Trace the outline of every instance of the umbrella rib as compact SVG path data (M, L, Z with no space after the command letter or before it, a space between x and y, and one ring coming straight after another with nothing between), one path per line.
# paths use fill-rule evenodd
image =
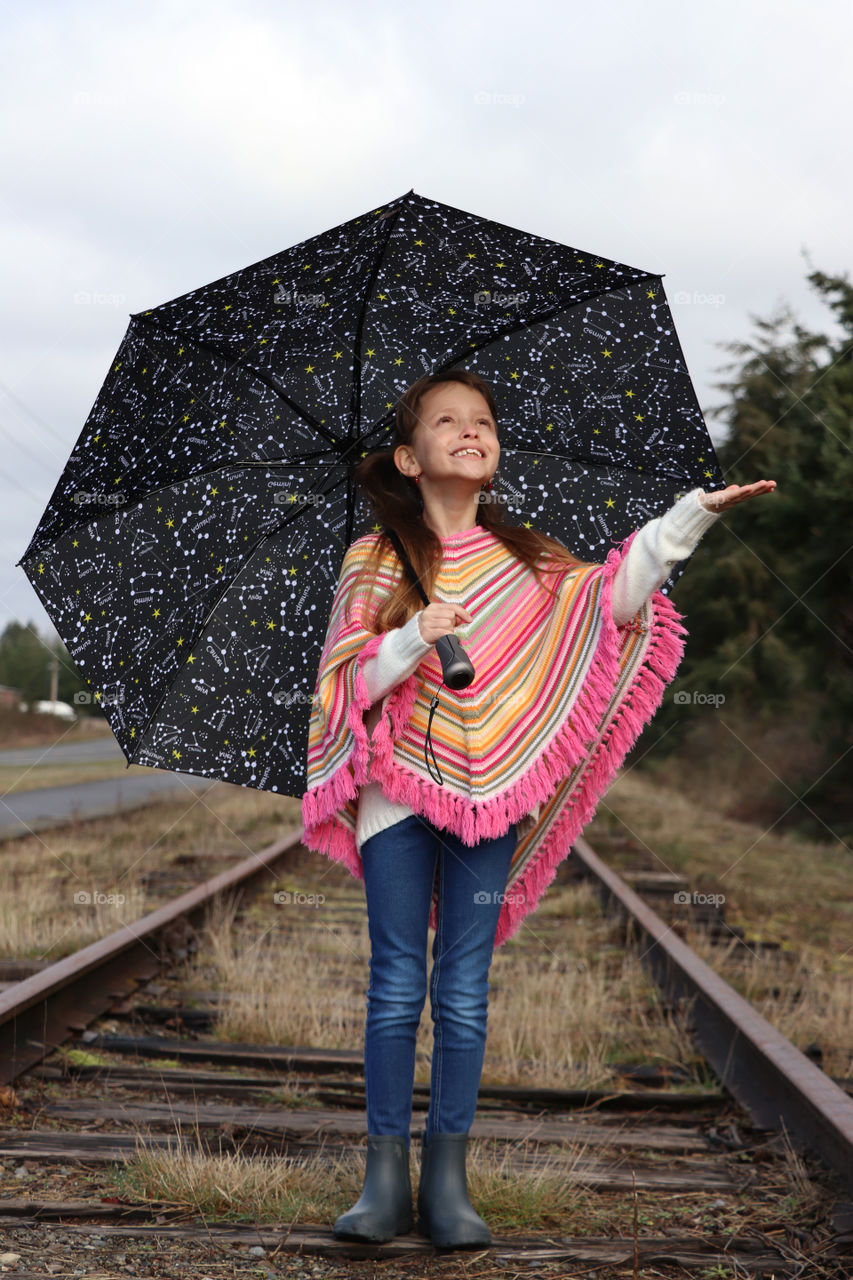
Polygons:
M570 307L562 306L558 304L533 319L522 321L498 335L487 338L473 348L475 352L488 347L500 339L530 328L535 324L539 324L557 314L570 311L589 298L581 299ZM455 367L460 361L470 359L470 352L457 355L434 371L439 372ZM657 280L662 287L662 276L649 272L640 274L631 284L638 284L645 280ZM578 461L588 461L593 465L607 465L626 470L633 470L616 463L605 463L592 459L574 458ZM620 285L613 289L601 290L597 295L587 295L602 298L628 286ZM684 479L684 475L678 472L668 472L659 466L656 474L667 474L677 479ZM684 363L684 353L679 340L679 348ZM673 323L673 331L678 342L678 336ZM559 458L563 455L551 455Z
M353 346L354 370L351 392L349 441L352 445L354 431L357 443L361 433L362 371L362 342L367 310L374 286L385 257L392 230L399 218L405 202L410 192L400 202L398 208L384 215L385 228L385 236L375 260L365 289L356 327ZM354 504L352 495L348 490L347 499L346 528L346 539L349 543L352 525L352 513Z
M356 376L353 380L351 394L350 438L351 438L353 424L360 428L361 419L362 361L361 348L368 305L375 283L384 260L393 227L399 219L403 206L402 201L400 206L385 216L385 237L375 260L365 289L356 327L353 354L356 366Z
M633 473L637 468L626 463L621 463L611 460L577 454L569 456L545 450L525 450L502 446L502 451L512 455L522 455L540 458L544 457L551 458L570 463L584 463L597 467L620 470ZM684 478L678 473L669 473L675 478ZM654 472L655 475L668 473L659 471Z
M334 443L334 437L316 418L294 400L265 372L235 357L228 351L217 347L193 334L188 334L151 320L147 317L138 314L131 317L133 321L148 325L161 334L191 342L200 350L205 351L219 359L228 362L227 373L235 367L254 376L267 387L299 417L321 436ZM162 360L160 353L151 353L156 355ZM181 375L175 373L176 379Z
M573 310L591 297L601 298L625 288L624 284L611 289L605 289L589 295L568 306L559 303L531 318L521 320L515 325L502 330L499 334L493 334L466 352L461 352L436 368L434 372L438 373L454 367L462 360L471 358L471 351L476 352L521 331L542 323L558 314ZM661 280L660 276L647 272L640 275L632 284L640 283L644 280L655 279Z

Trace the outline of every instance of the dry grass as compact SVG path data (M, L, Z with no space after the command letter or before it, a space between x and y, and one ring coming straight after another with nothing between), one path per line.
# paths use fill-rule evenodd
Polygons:
M0 710L0 741L5 749L26 749L32 747L68 744L95 738L108 738L113 736L108 722L102 714L94 716L82 716L75 722L67 722L53 715L22 712L3 706Z
M683 1024L667 1015L636 957L623 953L619 923L603 915L593 886L555 884L512 941L494 954L484 1082L578 1086L615 1085L609 1064L626 1060L688 1063L706 1084ZM283 887L324 891L323 906L273 907L272 888L238 919L232 902L221 901L210 914L199 954L182 976L190 987L222 985L234 998L223 1010L220 1031L228 1039L362 1049L369 950L362 886L312 853ZM0 896L20 922L0 942L7 954L26 954L22 944L66 950L80 944L81 921L68 928L68 889L87 878L102 890L137 885L132 910L140 915L153 906L135 878L184 854L258 850L298 820L299 801L222 785L197 798L5 846L0 867ZM738 895L723 881L731 916L781 932L785 905L812 873L828 897L836 855L831 850L764 833L774 874L753 880L762 831L708 814L676 794L629 771L609 792L587 837L616 828L619 816L650 850L650 862L687 870L699 881L716 883L725 867ZM114 1173L117 1193L179 1205L209 1220L328 1223L354 1203L363 1185L363 1147L329 1162L141 1150ZM850 1047L851 1002L844 957L826 946L842 929L845 906L834 899L815 939L809 932L810 915L796 917L793 935L800 951L738 959L735 950L712 949L700 933L689 941L797 1042ZM512 1172L510 1147L473 1140L468 1163L471 1200L494 1229L631 1234L631 1197L591 1191L564 1161L583 1158L582 1148L562 1148L551 1166ZM810 1210L820 1196L799 1156L789 1151L779 1197L763 1208L745 1196L719 1196L709 1220L706 1196L644 1193L640 1198L639 1224L644 1232L672 1229L744 1231L764 1217ZM427 1005L419 1028L416 1079L428 1082L432 1028ZM295 1091L281 1094L279 1105L305 1105ZM412 1178L416 1187L420 1151L412 1143ZM117 927L111 917L95 918L95 931ZM201 863L198 877L220 868ZM343 920L342 908L351 908L355 919ZM834 883L844 894L844 870ZM829 1059L841 1075L841 1056Z
M785 951L758 952L738 945L735 939L727 946L714 946L700 930L688 935L688 945L785 1036L802 1051L818 1044L823 1054L821 1065L828 1074L840 1078L853 1078L853 986L847 973L832 966L823 953L806 951L800 957Z
M145 877L183 858L196 858L190 869L181 871L188 887L222 870L222 861L205 862L206 856L229 853L240 858L260 849L299 824L300 801L221 783L200 795L187 791L186 796L113 817L77 823L0 843L0 956L58 959L153 910L171 891L155 892L145 886ZM89 894L90 902L74 901L77 894Z
M796 1208L800 1214L815 1210L826 1200L826 1192L812 1180L806 1163L798 1151L793 1147L783 1121L783 1146L786 1169L786 1178L789 1188L786 1199L789 1203L783 1207Z
M6 893L11 879L3 867L0 871L0 952L6 956L21 958L33 957L54 959L102 938L144 915L146 895L139 883L125 882L120 889L114 880L78 874L73 889L65 876L60 884L49 879L32 883L27 895L26 908L22 911Z
M700 930L687 939L702 956L802 1050L819 1043L827 1072L842 1077L853 1073L853 950L850 946L853 861L841 847L818 845L699 810L696 803L631 770L613 785L586 834L595 848L597 835L625 829L645 851L648 865L687 873L690 887L714 887L726 893L727 919L756 937L783 942L781 950L761 952L712 945ZM489 1028L483 1082L593 1087L611 1081L613 1061L681 1063L706 1080L683 1023L661 1011L659 996L635 956L621 951L619 926L602 914L593 887L554 885L512 941L495 953L491 973ZM329 886L327 861L313 856L300 871L302 890L326 886L326 906L349 904L361 911L361 918L344 929L324 907L304 907L299 929L286 914L271 922L263 906L239 926L225 913L209 929L199 962L208 966L207 981L233 993L217 1030L227 1039L362 1049L369 951L362 885ZM429 1081L432 1035L428 1000L419 1027L415 1080ZM312 928L302 928L308 912Z
M151 772L142 766L134 765L127 767L122 760L103 760L72 764L0 766L0 795L18 794L48 787L68 786L117 777L125 778L144 772Z
M597 815L584 834L595 849L597 834L621 830L639 843L653 869L677 871L688 877L689 887L713 883L725 894L727 921L742 926L754 939L775 941L795 952L821 952L829 963L853 976L853 853L843 841L828 838L826 843L805 840L793 834L722 816L722 808L692 799L667 784L664 778L634 769L621 774L600 803ZM605 855L618 870L621 856Z
M826 1072L837 1077L853 1077L853 855L841 841L818 843L721 816L647 774L629 770L617 779L585 834L593 847L615 833L629 836L639 847L649 868L679 872L688 878L688 887L724 893L726 922L745 930L747 946L713 946L701 931L691 931L687 940L701 956L801 1050L819 1044ZM636 852L623 853L616 849L603 855L617 869L632 862ZM779 950L756 950L756 942L776 943Z
M531 1083L568 1087L592 1086L613 1081L613 1061L660 1062L694 1065L705 1078L683 1023L662 1011L657 991L633 954L623 952L616 940L618 925L604 917L591 885L554 888L546 912L536 929L532 954L524 930L495 954L492 966L488 1032L483 1083ZM368 976L369 942L366 918L337 933L323 922L323 907L301 909L312 913L308 939L302 926L295 935L287 919L258 928L259 909L237 923L233 904L221 902L211 911L188 982L227 989L230 999L219 1015L213 1034L235 1042L311 1045L362 1052ZM428 996L418 1031L415 1079L426 1084L430 1076L432 1029ZM327 902L336 902L334 888L327 886ZM546 928L547 917L559 922L558 929Z
M708 945L701 933L691 940L703 956L802 1049L819 1042L831 1075L851 1074L853 1009L853 858L841 841L823 845L722 816L638 769L628 769L614 783L585 834L593 845L617 829L631 834L651 867L682 871L692 887L713 887L725 893L727 918L753 938L780 941L782 953L744 954ZM511 942L495 953L484 1081L592 1085L603 1082L613 1060L692 1062L691 1049L682 1025L662 1014L655 989L632 958L621 953L618 925L603 917L592 888L554 885ZM299 824L300 800L222 784L208 791L117 817L79 824L3 844L0 868L0 955L59 958L149 911L163 899L145 886L144 876L181 858L196 857L184 881L194 883L222 868L209 854L248 855ZM263 901L238 930L226 912L208 933L206 961L213 979L236 996L223 1015L222 1034L228 1038L362 1049L369 950L362 886L318 855L309 854L310 871L301 887L325 889L329 906L350 905L359 918L344 925L322 908L301 907L302 920ZM427 1003L419 1032L416 1080L429 1079L432 1028ZM80 891L103 900L74 903ZM604 852L618 869L620 854ZM314 927L302 928L307 911ZM122 904L104 899L123 894Z
M192 973L187 974L188 980L198 986L198 969L203 970L205 986L211 982L231 996L219 1015L213 1034L229 1041L362 1049L365 998L340 978L365 977L370 949L365 915L363 925L341 937L322 927L321 911L316 911L321 928L309 951L299 945L288 946L289 935L285 924L280 927L272 906L265 908L266 926L256 933L256 910L241 924L235 924L237 908L233 900L222 898L211 906Z
M515 938L495 953L490 978L494 991L490 1000L489 1031L483 1080L521 1084L534 1082L565 1087L594 1087L613 1079L610 1064L617 1061L696 1064L696 1056L683 1023L662 1012L658 991L633 953L622 950L620 924L603 914L597 889L587 882L569 886L553 886L534 917L524 923ZM533 951L525 946L532 939Z
M307 1158L244 1156L240 1153L209 1154L182 1147L170 1153L139 1144L133 1156L104 1170L99 1191L186 1210L208 1221L246 1221L279 1226L331 1223L354 1204L363 1187L364 1146L335 1155L321 1153ZM582 1141L547 1150L535 1142L500 1143L472 1138L468 1145L467 1182L471 1203L497 1233L556 1231L565 1236L632 1236L635 1204L631 1193L614 1192L605 1187L590 1187L586 1171L600 1162L619 1163L619 1151L598 1145L593 1154ZM788 1144L784 1163L760 1195L752 1188L736 1193L719 1192L712 1201L706 1192L639 1191L636 1204L640 1233L712 1233L734 1236L761 1230L777 1231L781 1214L805 1226L818 1217L827 1193L810 1178L807 1166ZM411 1141L410 1168L414 1206L420 1173L420 1143ZM522 1167L535 1151L536 1162Z
M243 1156L239 1153L208 1155L183 1147L171 1152L148 1148L139 1142L134 1156L116 1170L119 1191L140 1201L153 1200L184 1208L206 1218L273 1223L321 1222L342 1213L361 1190L356 1162L331 1164L317 1156L301 1162L288 1157Z
M135 1155L116 1168L116 1190L137 1200L164 1202L210 1219L282 1224L330 1222L353 1205L362 1190L365 1158L363 1146L336 1156L315 1155L307 1158L244 1156L238 1153L208 1155L183 1147L172 1152L147 1148L139 1141ZM498 1144L472 1139L468 1145L467 1180L470 1197L476 1209L497 1229L572 1229L590 1209L581 1166L588 1149L584 1143L568 1144L543 1156L537 1144L527 1142ZM415 1200L420 1170L420 1143L411 1141L409 1168ZM534 1168L519 1170L512 1165L535 1152L539 1155ZM597 1157L612 1158L613 1154L598 1148Z

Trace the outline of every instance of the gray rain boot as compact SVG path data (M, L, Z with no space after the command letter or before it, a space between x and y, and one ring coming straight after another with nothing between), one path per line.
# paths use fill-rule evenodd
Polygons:
M436 1247L477 1247L491 1244L491 1230L474 1209L468 1197L465 1168L468 1134L433 1134L428 1143L425 1130L422 1136L421 1169L417 1203L419 1233L429 1236Z
M335 1221L332 1232L335 1238L361 1240L376 1243L388 1242L396 1235L408 1233L413 1226L412 1195L409 1165L409 1153L406 1138L393 1135L368 1135L365 1175L362 1193L355 1205Z

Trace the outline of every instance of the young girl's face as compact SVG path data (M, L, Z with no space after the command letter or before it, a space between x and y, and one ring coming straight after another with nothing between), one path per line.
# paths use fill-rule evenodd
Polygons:
M411 447L416 459L415 472L421 472L434 481L467 479L479 487L492 477L498 466L500 452L495 421L481 392L463 383L449 381L432 387L421 397L417 425Z

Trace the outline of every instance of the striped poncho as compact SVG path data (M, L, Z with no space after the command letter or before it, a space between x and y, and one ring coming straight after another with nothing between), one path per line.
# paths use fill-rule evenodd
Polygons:
M393 550L383 556L369 601L367 587L352 598L348 623L342 608L354 578L375 543L375 534L357 539L345 553L319 666L309 727L306 791L302 800L303 844L345 864L358 879L364 875L355 837L359 786L377 781L389 800L400 802L473 847L482 838L501 836L517 823L518 838L497 927L496 947L508 939L538 902L642 729L657 709L682 657L686 632L674 607L661 591L654 592L631 623L617 628L611 612L611 581L638 531L609 553L603 565L568 567L543 575L556 600L490 530L478 526L444 551L432 597L464 604L475 621L454 629L476 669L470 686L454 691L443 685L440 660L433 646L414 672L386 695L379 720L370 738L363 719L371 704L361 666L383 642L366 625L368 607L372 615L401 579L402 567ZM443 784L430 777L424 750L430 701L441 690L431 726L431 740ZM436 926L436 899L434 895L429 924Z

